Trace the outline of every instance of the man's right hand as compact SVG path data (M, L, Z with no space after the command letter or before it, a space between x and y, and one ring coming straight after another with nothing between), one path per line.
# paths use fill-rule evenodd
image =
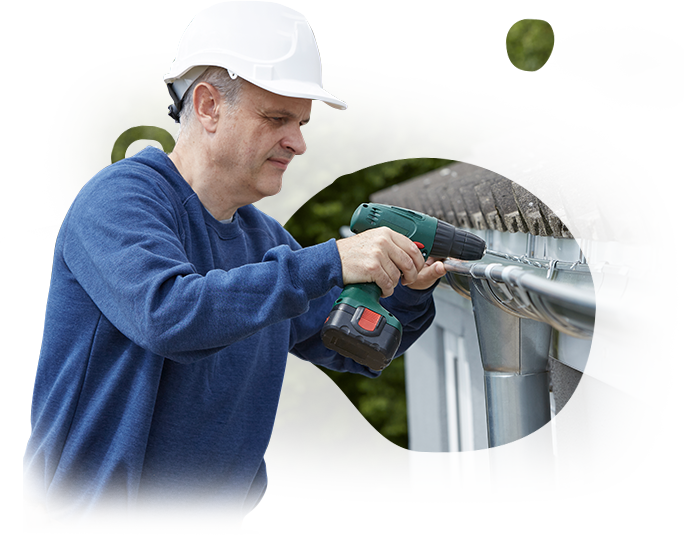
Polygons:
M386 227L375 228L347 238L336 241L342 264L343 280L345 285L350 284L374 282L381 288L383 297L387 297L392 294L400 279L404 285L409 285L416 281L418 274L425 263L419 248L408 238Z

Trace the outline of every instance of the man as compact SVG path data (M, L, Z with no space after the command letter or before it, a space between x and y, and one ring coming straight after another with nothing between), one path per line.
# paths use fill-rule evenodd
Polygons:
M303 249L276 221L254 208L251 203L279 192L284 172L292 158L306 151L302 129L309 121L313 98L343 109L345 105L320 87L320 61L311 30L301 15L277 4L231 2L213 6L198 15L187 29L167 80L175 103L170 114L181 121L181 132L171 155L150 147L101 171L80 192L65 219L57 240L43 341L34 390L31 433L25 457L26 481L41 502L58 511L90 511L101 505L135 508L138 504L173 503L215 503L243 515L257 505L267 487L264 455L272 430L288 352L328 368L374 376L378 374L322 346L319 331L341 288L348 283L375 282L382 288L387 306L405 326L401 352L428 326L434 313L430 289L445 272L441 261L425 265L417 247L403 235L381 229Z

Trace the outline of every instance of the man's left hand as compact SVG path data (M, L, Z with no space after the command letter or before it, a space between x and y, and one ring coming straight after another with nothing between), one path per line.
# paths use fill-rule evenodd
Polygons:
M421 270L418 274L418 276L415 282L406 287L416 290L424 290L430 288L439 279L446 274L446 270L442 261L429 257Z

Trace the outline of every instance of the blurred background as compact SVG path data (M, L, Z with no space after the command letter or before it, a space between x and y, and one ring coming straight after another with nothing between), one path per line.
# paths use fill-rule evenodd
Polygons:
M470 146L511 129L572 107L573 95L675 55L676 47L684 42L684 20L547 20L525 19L514 24L508 32L506 43L510 62L520 70L535 72L535 109L511 108L492 96L453 92L422 80L397 79L360 69L323 65L324 87L348 103L350 109L341 113L315 101L311 121L303 130L308 148L306 155L296 158L285 175L281 194L257 204L261 209L277 218L304 247L339 236L339 227L347 225L354 209L374 192L470 155ZM387 484L410 497L404 365L400 357L377 380L334 372L302 362L290 355L276 426L266 457L270 481L267 494L335 500L353 500L381 483ZM162 81L174 54L157 54L117 60L80 78L61 100L51 129L47 154L33 155L34 163L47 163L48 193L57 215L62 218L83 184L100 169L151 144L169 153L173 148L177 128L166 115L169 96ZM39 230L42 235L57 235L59 224ZM25 153L25 172L31 172L31 163Z

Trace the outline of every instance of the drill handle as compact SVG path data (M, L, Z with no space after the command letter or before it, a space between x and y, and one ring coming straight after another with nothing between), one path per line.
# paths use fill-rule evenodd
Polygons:
M375 203L363 203L357 208L352 217L350 228L353 232L357 233L374 228L386 227L407 237L413 241L420 244L421 252L424 258L428 257L432 249L437 228L438 220L430 216L403 208Z
M379 304L379 300L382 295L382 290L376 283L357 283L346 285L336 302L336 304L344 302L351 302L358 306L360 305L377 313L383 312L384 308Z

